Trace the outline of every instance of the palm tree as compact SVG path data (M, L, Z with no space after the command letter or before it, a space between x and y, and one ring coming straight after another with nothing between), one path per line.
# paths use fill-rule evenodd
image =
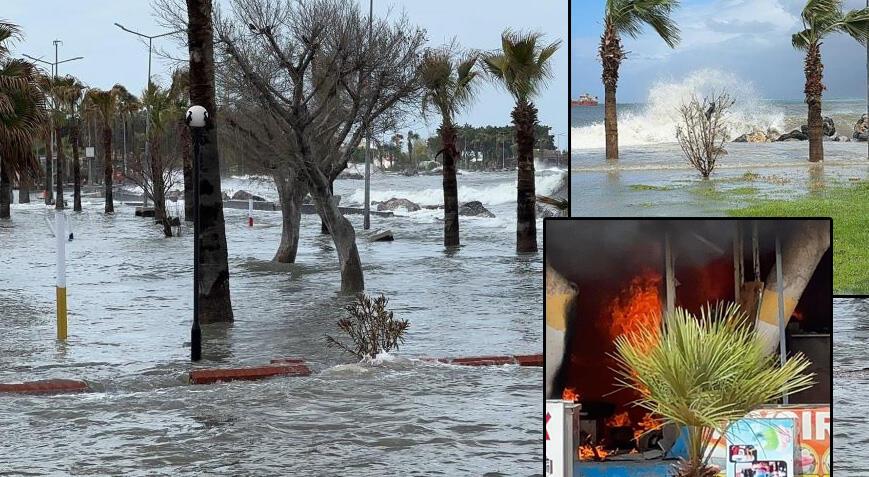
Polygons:
M774 402L783 395L807 389L812 383L812 375L804 374L810 363L800 352L779 366L779 356L767 354L764 341L735 304L727 306L720 302L717 306L707 305L697 317L680 308L665 314L661 328L639 330L616 338L619 381L622 386L637 393L640 398L633 403L665 421L688 429L687 443L689 458L677 464L676 475L684 477L713 477L718 475L718 469L708 463L714 430L724 436L732 424L760 406Z
M511 114L515 130L518 178L517 191L517 252L537 252L535 176L533 152L537 122L537 110L532 101L540 92L551 75L550 60L560 46L560 40L543 46L541 42L543 34L535 32L514 32L508 29L502 35L502 51L486 55L484 61L488 72L516 99L516 104Z
M200 322L205 323L234 321L230 293L228 259L220 177L219 153L215 123L217 116L215 97L212 9L212 0L187 0L190 103L203 106L209 113L210 121L206 128L206 143L201 147L200 182L200 192L201 268L203 288L196 291L200 296Z
M408 130L407 137L408 160L410 169L410 166L415 173L418 169L418 165L414 158L413 153L413 141L419 139L420 136L412 130Z
M640 35L643 25L648 25L660 36L669 47L674 48L680 40L680 31L671 18L672 11L679 6L679 0L607 0L605 8L604 28L599 49L599 53L603 66L602 78L605 90L605 115L606 159L611 160L618 160L618 132L616 102L616 96L619 68L626 55L621 43L621 35L626 34L632 38L636 38Z
M129 134L131 142L128 149L135 149L133 141L136 135L132 129L134 122L132 121L133 115L142 109L142 105L136 96L132 94L122 84L115 84L112 89L115 95L116 101L116 112L120 117L123 129L124 153L124 164L128 164L129 160L127 153L128 148L126 144L127 137ZM131 129L128 135L127 128L128 123Z
M148 88L143 92L142 101L149 113L150 129L150 135L148 139L149 149L148 153L150 164L146 165L150 168L151 193L154 200L155 212L155 220L162 225L166 237L172 237L171 226L167 212L165 198L167 186L164 163L160 146L169 126L178 122L183 115L172 90L159 87L155 83L150 83Z
M170 94L175 105L179 112L176 125L181 155L184 185L185 220L190 221L194 219L193 203L194 199L193 174L193 168L190 148L192 141L189 128L184 121L185 113L189 106L189 73L187 68L179 68L172 72L172 82L170 88Z
M50 114L50 131L54 131L55 147L57 157L55 167L55 209L65 209L63 186L64 184L65 160L63 141L63 134L69 121L68 105L77 88L77 81L70 76L62 77L47 77L43 76L40 80L41 86L48 99L48 110Z
M107 91L98 89L91 89L87 92L87 96L91 111L96 114L102 123L104 174L105 198L105 206L104 210L105 214L114 214L113 197L113 177L112 148L112 121L114 116L116 105L116 97L115 92L111 90Z
M457 47L454 41L451 45L426 51L420 66L419 74L424 88L422 107L424 112L433 107L440 114L441 124L438 130L441 142L441 149L435 156L443 154L444 226L444 246L453 247L460 245L459 228L459 213L456 171L456 160L459 155L456 145L456 129L454 123L454 116L470 104L473 99L478 72L474 68L478 58L476 54L463 55L457 52Z
M84 98L85 86L71 75L63 78L57 78L55 82L55 93L62 113L56 126L59 150L61 145L60 136L61 126L65 126L69 133L73 156L74 198L74 211L81 212L81 176L79 152L80 126L82 111L82 105Z
M37 83L38 74L34 65L25 61L8 58L10 41L20 37L20 31L16 25L0 20L0 218L10 218L11 188L11 179L17 175L20 183L39 169L32 150L33 138L44 128L45 118L45 98Z
M821 58L820 46L826 36L837 32L846 33L865 46L869 35L869 8L844 12L843 8L844 0L808 0L802 14L803 30L793 35L792 44L797 49L806 52L805 65L804 69L806 78L805 89L804 89L808 111L809 162L823 161L823 121L821 113L821 98L825 87L823 83L823 66Z

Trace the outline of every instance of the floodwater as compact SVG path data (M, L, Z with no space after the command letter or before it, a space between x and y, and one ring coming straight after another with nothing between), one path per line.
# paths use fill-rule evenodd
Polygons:
M834 301L834 329L835 343L833 355L834 377L834 424L833 428L834 456L834 469L836 477L847 476L863 476L869 474L869 420L865 409L867 392L869 392L869 358L869 299L837 298Z
M738 208L757 198L784 199L813 194L830 187L869 179L869 153L866 142L824 142L825 158L823 165L811 165L808 161L808 142L741 143L725 142L724 147L727 153L720 158L711 178L705 181L687 162L676 140L676 127L680 123L679 108L691 98L726 92L736 101L726 116L725 124L731 139L747 133L772 129L785 134L807 123L805 102L761 99L749 78L740 78L728 72L711 69L700 69L677 79L652 82L644 103L618 104L620 157L619 161L606 161L604 146L603 106L571 108L571 215L580 217L601 216L718 216L730 209ZM837 136L852 136L855 124L868 109L864 99L824 99L823 115L833 118Z
M0 475L157 475L539 475L542 449L540 426L542 369L511 366L472 368L422 362L418 357L542 353L542 255L515 255L515 172L460 175L460 200L479 199L497 218L461 218L462 249L445 253L438 213L426 210L392 218L372 217L372 229L390 228L397 241L373 244L358 238L368 294L385 293L396 316L412 322L401 350L369 363L353 364L353 359L325 346L324 333L334 334L348 297L338 294L340 280L336 255L316 216L304 215L297 264L285 265L270 262L280 238L280 212L255 212L255 227L246 227L246 210L225 209L235 325L205 325L201 367L251 365L286 356L303 357L314 370L313 376L199 386L188 386L192 269L192 228L179 238L167 239L147 221L133 216L133 206L117 205L115 216L102 215L102 199L84 199L84 213L69 213L76 239L68 245L69 341L62 345L54 340L54 241L45 222L54 212L37 203L13 206L11 222L0 222L0 382L55 378L88 379L97 392L54 396L0 396ZM372 181L373 199L392 196L436 202L440 177L406 177L378 174ZM224 190L247 189L274 199L271 184L228 178ZM336 190L346 205L362 194L362 180L338 180ZM543 171L537 178L541 194L557 182L557 173ZM361 215L349 217L361 236Z

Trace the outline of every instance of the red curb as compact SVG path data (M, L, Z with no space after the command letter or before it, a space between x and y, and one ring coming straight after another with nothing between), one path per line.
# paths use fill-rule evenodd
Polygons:
M537 354L535 355L515 355L514 357L517 363L521 366L527 366L542 367L544 364L543 354Z
M236 368L220 368L206 369L190 371L189 376L189 380L191 384L207 384L237 380L255 380L278 376L306 376L311 374L311 370L305 365L300 363L298 364L274 364L256 367Z
M304 364L304 360L300 358L285 357L287 358L279 358L270 360L270 364Z
M0 384L0 393L19 393L42 394L81 392L89 391L90 389L87 383L79 380L63 379L51 379L28 382L9 384Z
M473 366L503 365L506 364L515 364L516 360L511 356L482 356L478 357L468 357L451 359L450 364L458 365Z

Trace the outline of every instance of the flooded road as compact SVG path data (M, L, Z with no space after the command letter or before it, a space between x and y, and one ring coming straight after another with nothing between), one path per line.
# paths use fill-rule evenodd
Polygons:
M834 334L835 338L834 355L834 424L833 428L834 456L834 470L836 476L863 476L869 474L869 419L865 409L866 397L869 392L869 325L869 300L863 299L838 298L834 300Z
M54 378L78 378L90 381L97 393L54 396L0 396L0 474L152 475L157 474L316 475L539 475L542 447L540 425L542 369L513 366L474 368L420 362L417 357L542 353L542 255L515 255L515 173L468 174L459 177L460 200L481 200L497 218L461 218L462 249L448 253L443 250L441 212L424 210L392 218L372 217L372 229L390 228L397 241L373 244L358 238L368 294L385 293L396 316L412 323L401 350L373 363L359 364L323 343L351 298L338 294L340 280L337 259L329 236L321 236L319 218L305 214L296 265L271 263L280 238L280 212L255 212L255 228L246 227L246 211L225 209L235 324L205 326L202 367L262 364L275 357L294 356L306 359L314 371L313 376L192 387L185 384L189 363L189 332L192 310L192 227L180 238L167 239L145 220L134 217L132 206L117 205L115 217L102 215L102 199L83 199L84 213L69 213L76 239L68 245L69 341L59 345L54 339L54 241L45 222L54 212L37 203L13 206L12 221L0 223L0 382ZM402 196L421 203L439 203L440 178L379 175L372 180L372 200ZM271 185L229 178L224 190L244 189L275 199ZM338 180L336 190L347 206L362 194L362 180ZM539 194L558 183L557 173L538 173ZM349 216L360 236L362 216Z

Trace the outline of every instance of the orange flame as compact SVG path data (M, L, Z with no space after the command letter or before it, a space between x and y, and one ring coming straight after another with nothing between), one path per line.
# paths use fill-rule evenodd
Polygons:
M632 279L628 287L621 292L612 302L610 306L611 315L610 334L613 339L623 335L630 336L642 330L658 330L661 322L661 306L660 289L662 278L660 274L651 270L647 270Z
M610 427L622 427L631 426L631 421L627 411L617 414L608 420L607 419L606 425Z
M650 413L644 416L642 420L638 423L637 427L634 432L634 439L638 441L641 436L650 431L656 430L663 426L663 423L652 417Z
M574 388L565 388L562 395L562 400L567 401L576 402L580 400L579 396Z
M592 446L587 444L582 446L578 448L577 457L581 460L604 460L609 453L600 445L596 446Z

